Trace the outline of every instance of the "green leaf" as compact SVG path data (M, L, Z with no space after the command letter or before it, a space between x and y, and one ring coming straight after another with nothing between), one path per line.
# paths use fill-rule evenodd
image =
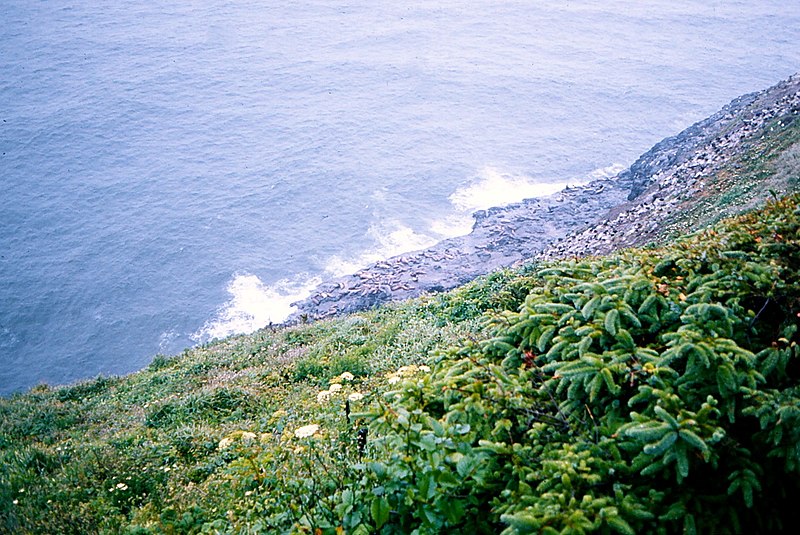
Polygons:
M581 315L587 320L593 316L596 309L601 303L601 296L595 296L586 303L581 310Z
M457 462L456 467L457 472L462 478L466 478L473 470L477 463L477 461L474 457L468 456L464 456Z
M696 527L694 517L692 514L687 514L684 518L684 522L683 531L684 535L696 535Z
M604 321L604 327L607 332L613 336L616 336L617 332L617 328L619 324L619 312L615 309L611 309L606 313Z
M680 481L688 476L689 472L689 461L686 450L680 447L676 453L676 459L678 470L679 477L678 480Z
M433 431L438 438L444 436L445 432L444 426L437 420L429 416L425 418L428 425Z
M616 340L626 349L631 350L635 349L636 345L631 335L626 329L620 328L617 332L615 336Z
M704 453L708 451L708 447L702 439L697 435L693 432L687 429L681 429L678 433L679 437L685 442L695 448L700 450Z
M677 430L680 426L677 420L671 415L661 406L657 405L654 409L654 412L664 421L670 425L673 429Z
M582 376L596 372L596 368L582 361L574 361L563 366L558 369L558 374L564 377L569 377Z
M645 454L656 456L661 455L675 443L678 437L677 433L670 431L659 440L657 442L646 445L643 449Z
M649 476L654 474L663 469L665 464L660 459L644 467L639 473L644 476Z
M626 429L625 435L641 441L650 441L662 437L666 433L672 430L670 425L666 423L649 422L645 424L639 424Z
M607 368L603 368L600 372L602 377L605 382L608 389L613 395L619 392L619 387L614 381L611 371Z
M569 347L570 343L564 340L558 342L550 348L546 354L546 358L549 360L553 360L557 359L562 358L562 353L565 349Z
M659 294L650 294L639 307L638 312L641 315L646 315L650 316L655 315L656 305L659 300Z
M603 384L603 378L601 374L596 374L592 379L589 385L589 401L593 403L597 398L600 392L601 388Z
M533 533L539 530L542 526L542 520L529 511L524 511L514 514L505 514L501 515L501 521L513 528L515 533L524 534Z
M552 339L556 331L556 326L549 326L543 330L538 339L536 343L536 346L539 352L543 352Z
M436 486L437 486L434 475L434 474L430 472L419 477L417 485L420 495L426 500L430 500L436 493Z
M372 519L375 523L376 529L380 530L383 525L388 521L390 514L390 506L388 502L383 496L373 498L370 508Z
M627 321L631 325L637 328L641 328L642 324L638 317L635 315L628 305L625 305L619 312Z
M386 465L380 462L370 462L367 466L377 477L378 479L382 479L386 475L387 469Z
M585 336L581 341L578 346L578 351L580 356L585 355L590 348L594 340L589 336Z
M561 315L575 310L573 307L560 303L541 303L534 306L536 311L541 313L556 314Z
M456 499L445 499L438 509L443 510L448 523L455 524L461 520L465 513L464 503L460 500Z
M747 481L742 487L742 491L744 500L747 507L752 509L753 503L753 488Z
M623 518L617 515L618 516L611 516L606 519L607 524L616 531L625 535L635 535L635 532L628 522Z

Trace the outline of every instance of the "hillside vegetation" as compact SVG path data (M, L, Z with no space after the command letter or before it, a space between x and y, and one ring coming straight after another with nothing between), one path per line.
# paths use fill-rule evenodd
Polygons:
M800 233L800 197L792 196L661 247L624 251L604 257L568 260L495 273L445 295L429 296L365 313L231 338L169 357L158 356L146 370L124 377L106 377L62 388L43 386L0 402L0 531L19 533L562 533L739 533L784 530L798 520L797 499L800 495Z

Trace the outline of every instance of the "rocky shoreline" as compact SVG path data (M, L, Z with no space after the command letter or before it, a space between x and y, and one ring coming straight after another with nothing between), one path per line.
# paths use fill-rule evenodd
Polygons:
M712 116L657 144L630 167L616 176L593 181L583 186L568 188L554 195L478 212L470 234L442 241L431 248L383 260L349 275L322 284L306 299L293 304L298 309L286 322L313 320L372 308L387 302L408 299L425 293L446 291L499 268L511 266L532 258L545 259L603 253L652 241L666 220L703 189L707 181L741 148L762 134L766 125L777 118L796 119L800 106L800 76L796 75L769 89L737 98Z
M676 149L665 165L655 166L639 173L628 201L615 207L598 223L553 243L535 257L540 261L574 256L599 255L627 247L639 246L656 241L671 230L682 231L695 230L690 223L685 221L670 230L670 223L680 214L696 209L700 199L722 193L736 184L736 176L717 184L717 192L707 192L711 185L720 181L725 172L734 175L738 172L727 168L740 166L738 160L767 134L766 128L784 128L800 118L800 75L795 75L789 79L761 92L740 97L713 116L689 128L677 137L666 140L667 145ZM771 195L769 190L774 187L777 193L788 193L791 185L778 183L762 184L746 184L751 194L749 199L741 198L734 208L738 211L760 204ZM731 209L720 215L730 215Z

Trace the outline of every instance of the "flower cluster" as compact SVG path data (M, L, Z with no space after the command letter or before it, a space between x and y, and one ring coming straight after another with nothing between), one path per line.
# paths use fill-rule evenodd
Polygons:
M297 438L307 438L312 436L316 434L319 430L320 426L317 424L311 424L299 428L294 431L294 436Z
M338 382L334 382L330 384L327 390L320 391L317 395L317 400L319 403L323 403L329 400L333 396L344 388L342 383L354 381L355 376L349 372L344 372L333 379ZM356 392L349 395L348 398L351 401L356 401L361 399L363 395ZM353 399L354 395L356 399Z
M238 440L244 442L249 442L257 438L256 434L251 432L240 430L238 430L231 433L227 436L220 440L218 444L218 449L222 450L226 449L231 446L234 442Z
M353 373L348 372L344 372L339 376L339 380L343 382L348 382L353 381L354 377Z
M109 488L109 492L120 491L125 491L129 489L128 485L122 482L119 483L118 483L113 487Z
M389 384L395 384L401 381L402 379L410 377L419 373L429 373L432 369L426 365L408 365L400 367L397 371L391 373L387 376Z

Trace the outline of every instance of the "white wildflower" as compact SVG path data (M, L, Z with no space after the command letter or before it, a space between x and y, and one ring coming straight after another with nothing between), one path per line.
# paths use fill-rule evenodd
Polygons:
M394 375L389 377L388 382L390 384L395 384L399 382L401 380L400 377Z
M340 380L345 382L354 380L354 376L352 373L348 372L343 372L340 376Z
M356 402L361 400L362 398L363 400L364 395L358 392L353 392L348 396L348 400L352 402Z
M421 371L425 373L429 373L431 370L432 369L428 366L426 365L422 365L417 368Z
M294 431L294 436L298 438L305 438L310 437L317 433L320 426L316 424L311 424L299 428Z
M116 489L121 490L119 491L124 491L128 489L128 487L125 483L121 483L121 482L116 485Z
M322 390L324 391L320 391L317 395L317 401L321 403L327 401L330 397L332 393L331 392L327 390Z
M228 448L233 442L233 439L229 437L224 437L218 444L218 449L221 450ZM163 467L165 472L169 471L169 467Z
M331 393L336 392L342 389L343 388L341 384L337 383L334 383L329 386L329 390Z

